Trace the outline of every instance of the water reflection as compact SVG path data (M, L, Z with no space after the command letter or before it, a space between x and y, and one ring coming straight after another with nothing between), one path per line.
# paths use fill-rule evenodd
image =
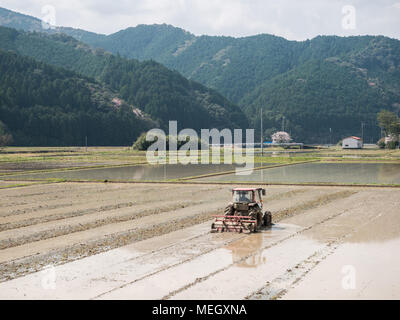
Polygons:
M262 251L258 252L263 246L263 233L256 233L248 236L227 246L226 249L231 250L232 258L233 262L241 261L236 265L240 267L253 268L257 266L266 262L266 257L263 258ZM239 261L247 257L247 260Z
M400 184L400 164L376 163L306 163L260 170L256 170L249 175L241 175L229 174L195 179L201 181L242 182L285 183L329 183L392 184ZM7 180L53 179L113 181L164 181L233 171L239 166L227 164L193 164L185 165L179 164L173 165L168 164L155 166L143 165L90 169L83 169L67 171L27 174L22 174L7 176ZM255 167L270 165L270 163L257 163Z
M132 180L141 181L155 181L177 179L216 173L220 173L233 171L240 166L232 164L190 164L186 165L178 164L174 165L168 164L162 165L145 165L127 166L106 168L90 169L83 169L67 171L29 174L22 174L10 176L7 176L7 179L50 179L48 178L75 180L106 180L113 181L111 180L128 181ZM256 164L258 167L260 164Z
M254 171L251 175L245 176L237 176L233 174L204 178L198 180L207 181L231 181L279 183L346 183L351 184L355 183L364 184L400 184L400 164L376 163L307 163L305 164L300 164Z

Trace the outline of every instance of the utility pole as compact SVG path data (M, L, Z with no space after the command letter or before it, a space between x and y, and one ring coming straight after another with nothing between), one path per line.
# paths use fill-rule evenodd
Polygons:
M282 129L283 133L285 130L284 131L285 127L284 124L285 126L285 118L283 115L282 120Z
M363 142L364 140L364 127L365 123L363 122L361 122L361 136Z
M88 150L88 139L86 135L85 137L85 141L86 149L86 153Z
M263 156L263 110L261 106L261 156Z

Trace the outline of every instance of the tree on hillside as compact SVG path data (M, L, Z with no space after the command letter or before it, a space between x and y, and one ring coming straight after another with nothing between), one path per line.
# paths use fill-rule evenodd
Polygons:
M393 135L397 135L399 134L400 120L398 116L394 113L387 110L383 110L378 113L377 118L379 126L384 130L386 136Z
M13 140L12 135L9 133L8 132L6 127L3 122L0 121L0 147L3 147L12 144Z
M390 149L393 149L397 147L399 143L400 127L400 119L395 113L385 110L380 111L377 116L379 126L384 130L386 138L382 141L377 142L381 147L385 145Z
M272 136L276 131L277 133L278 129L274 127L270 128L269 128L264 131L264 137L269 138L273 139L272 138Z
M393 135L398 136L400 135L400 118L397 118L397 121L396 121L391 124L389 128L389 132Z

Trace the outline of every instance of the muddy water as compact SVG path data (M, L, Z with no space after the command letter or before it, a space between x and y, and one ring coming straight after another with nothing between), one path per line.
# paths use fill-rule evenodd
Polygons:
M224 244L227 240L238 238L238 234L225 234L212 236L209 234L210 226L209 222L182 230L147 240L101 254L93 256L64 265L58 266L53 269L48 267L39 272L6 282L0 284L0 299L92 299L122 287L128 283L133 283L140 278L161 270L171 265L179 263L199 254L204 250L211 250ZM54 279L55 287L46 289L46 281ZM139 298L144 298L148 289L136 292ZM130 299L129 295L124 299Z
M237 262L232 266L183 288L170 298L177 299L226 299L243 298L256 292L263 285L269 287L265 292L264 298L273 297L284 290L288 290L287 299L322 298L342 299L347 298L387 298L394 299L400 297L400 283L398 275L400 271L400 260L397 254L400 243L400 230L399 226L400 212L400 203L397 197L399 192L385 192L380 194L365 190L364 201L359 193L346 200L309 211L305 214L296 216L285 221L304 226L303 231L291 237L286 237L280 241L271 241L277 245L268 248L268 233L255 235L238 241L231 248L233 256L237 256ZM355 277L353 288L348 276L353 272ZM387 197L393 197L382 210L382 204ZM303 284L291 291L291 287L295 285L305 279ZM284 227L280 233L289 230L288 225L279 225ZM277 230L271 229L272 234ZM303 219L308 215L310 219ZM307 275L311 269L311 276Z
M334 254L328 257L316 268L297 286L290 290L282 299L395 299L399 299L400 295L400 284L399 280L400 268L399 260L397 254L400 248L400 238L382 243L347 243L338 248Z
M336 183L351 184L355 183L364 184L400 184L400 164L374 163L308 163L254 171L251 175L237 175L233 174L197 179L197 181L218 181L222 182L226 181L245 182L289 183Z
M28 180L35 179L48 179L52 178L56 179L79 180L102 180L135 181L162 181L181 178L204 175L207 174L233 171L241 166L226 164L190 164L186 165L178 164L177 165L169 164L165 165L153 165L155 166L145 165L129 166L109 168L89 169L47 173L23 174L16 176L7 176L7 179ZM263 163L264 167L269 163Z
M249 274L250 278L254 278L253 271L254 268L270 268L272 260L267 263L266 256L262 249L275 242L283 239L298 231L298 227L291 225L276 225L271 230L267 230L261 233L252 235L251 237L245 236L225 246L202 255L192 260L165 270L154 275L120 288L118 288L100 296L101 299L156 299L169 298L176 295L185 299L192 299L192 294L197 298L201 298L197 289L202 286L201 279L208 277L217 271L228 269L234 263L238 262L235 267L241 269L244 274ZM203 299L214 299L219 286L219 282L206 281L205 290ZM235 277L228 280L229 284L223 283L221 289L226 293L234 286L234 282L239 280ZM179 294L179 290L187 286L189 286L183 297ZM218 241L220 234L214 234L210 242ZM231 294L237 298L238 294L234 289ZM234 234L222 234L222 236L230 237ZM254 288L254 283L250 281L249 285ZM239 261L249 256L252 255L244 261ZM313 242L307 240L307 245ZM232 279L236 279L233 283ZM225 299L230 297L222 297ZM192 286L195 287L192 291Z
M286 271L294 268L297 264L306 259L315 252L323 248L323 244L311 240L302 236L297 236L283 242L279 246L275 246L256 253L259 257L257 263L253 263L252 257L246 259L244 262L238 263L225 270L205 279L204 281L196 283L191 287L179 292L172 297L172 299L188 299L192 300L221 299L236 299L239 297L243 298L260 288L266 283L270 282L280 276ZM296 250L292 249L296 246Z
M378 212L376 206L371 205L367 210L360 208L360 212L357 216L359 221L355 221L356 215L347 216L345 221L336 221L338 225L345 229L352 225L356 227L350 235L344 239L342 244L336 249L334 253L323 260L297 285L291 287L282 299L400 299L400 258L398 254L400 247L400 204L398 197L395 203L386 203L382 211ZM329 229L322 230L326 237L331 236L332 230L337 233L339 228L335 229L335 225L331 224ZM309 235L314 239L318 239L314 233ZM387 195L396 197L394 193Z
M253 235L228 234L209 234L210 222L194 226L62 265L46 271L35 273L0 284L0 298L53 299L218 299L242 299L250 296L269 285L262 298L274 297L285 289L296 298L319 297L329 291L333 293L330 297L348 298L339 286L343 277L342 267L348 265L354 266L356 270L356 293L363 297L369 297L376 291L375 297L398 297L400 261L397 256L399 244L397 240L400 234L400 190L393 188L352 188L351 196L336 201L324 203L317 207L300 212L281 221L268 230ZM306 187L312 191L344 189L336 187L324 188ZM308 192L291 194L295 198L308 197ZM65 245L65 239L56 238L48 240ZM46 286L50 285L55 274L55 288L50 290ZM280 204L286 204L287 198L280 197ZM268 203L276 210L275 199ZM132 226L125 225L124 229L132 230ZM78 241L86 241L80 235ZM18 247L10 249L14 254ZM301 189L305 187L289 187L295 189ZM98 236L98 230L92 230ZM326 265L324 261L333 261ZM278 190L283 187L273 187Z

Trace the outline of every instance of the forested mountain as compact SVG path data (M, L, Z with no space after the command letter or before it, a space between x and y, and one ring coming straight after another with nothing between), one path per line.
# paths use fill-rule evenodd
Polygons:
M54 67L14 53L0 50L0 118L7 126L13 136L16 145L40 145L44 146L75 145L85 145L86 136L90 145L129 145L142 132L156 125L144 115L141 111L119 99L117 94L106 88L94 80L64 69Z
M344 136L360 135L363 130L365 141L375 143L380 134L380 130L376 123L377 113L383 108L390 108L399 98L399 91L384 90L379 82L366 79L364 71L347 64L340 60L318 60L307 62L287 72L277 76L266 82L245 99L244 104L246 113L253 116L252 122L256 125L259 120L259 112L260 108L267 106L264 116L264 126L269 128L269 132L279 130L282 125L298 137L304 137L309 141L328 143L335 143Z
M307 142L321 142L336 141L347 135L361 135L361 121L366 128L365 133L366 141L375 141L379 136L379 130L376 124L376 113L383 108L400 113L400 41L381 36L365 36L351 37L321 36L305 41L289 41L283 38L265 34L242 38L203 36L196 36L181 29L166 25L140 25L107 36L90 33L79 30L60 28L59 30L83 41L92 46L129 58L144 60L152 59L178 71L185 76L215 89L240 106L250 120L250 126L259 128L259 120L260 108L264 109L264 125L269 133L273 128L279 129L283 126L294 135L295 139ZM82 69L87 64L82 63Z
M9 28L0 27L0 49L12 51L52 65L64 68L95 79L99 82L118 92L123 99L142 110L165 129L169 120L177 120L180 128L192 128L196 130L203 128L236 128L248 126L247 119L239 108L216 92L205 87L198 83L188 80L175 71L171 71L165 67L153 61L140 62L115 56L100 49L95 50L69 36L62 34L47 35L42 33L17 31Z
M281 130L283 118L285 128L293 134L297 140L312 142L334 142L347 135L361 135L361 122L364 122L366 141L375 141L379 136L379 129L376 124L376 113L383 108L400 112L400 41L381 36L338 37L334 36L322 36L302 42L290 41L272 35L263 35L241 38L201 36L197 37L177 28L165 25L152 25L126 29L106 37L102 37L87 43L124 56L142 59L154 59L190 78L217 90L239 105L251 120L251 125L259 129L260 108L264 108L265 120L264 127L269 128L267 134L275 128Z

